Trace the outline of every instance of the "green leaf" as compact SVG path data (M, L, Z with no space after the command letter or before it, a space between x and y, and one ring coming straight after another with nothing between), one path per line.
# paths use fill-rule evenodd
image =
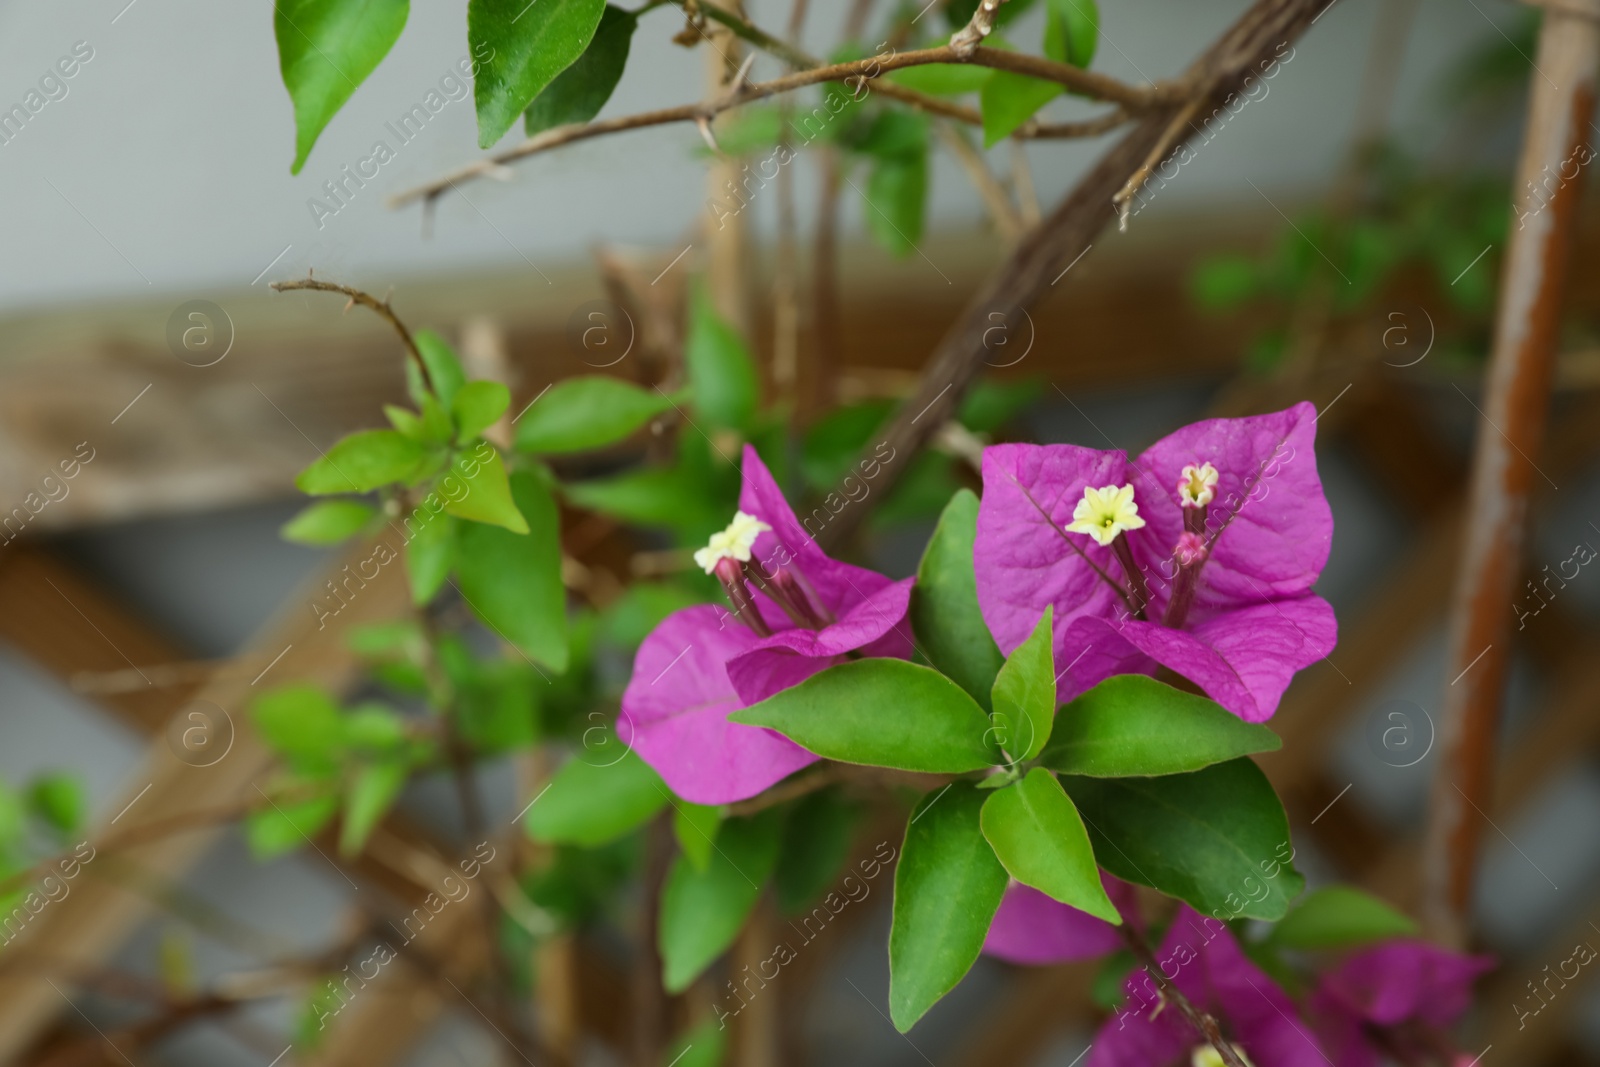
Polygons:
M406 725L397 713L383 703L369 702L351 709L341 720L343 746L373 755L389 755L399 750L406 740Z
M514 447L521 451L550 454L572 452L604 447L624 440L674 405L672 397L658 390L649 390L615 377L597 375L574 378L555 384L519 417Z
M833 666L754 705L731 714L728 721L774 729L819 756L845 762L932 773L960 774L990 766L998 757L988 740L988 721L980 707L959 686L935 670L900 659L866 658Z
M424 329L416 332L413 338L433 386L431 395L448 410L460 388L465 384L465 373L459 360L448 343L436 332ZM413 400L421 405L430 394L425 386L413 360L406 362L408 383Z
M865 211L869 228L878 243L894 255L903 256L915 249L922 237L926 203L928 170L926 151L877 161L872 171L865 194Z
M85 796L77 779L65 773L50 773L37 776L29 786L28 802L34 814L62 835L74 835L84 826L87 807Z
M680 800L674 803L673 829L681 850L696 871L705 871L710 860L717 831L726 813L726 806L707 806Z
M435 513L425 505L417 507L406 521L404 533L409 539L405 544L406 564L414 604L421 605L429 603L443 586L454 563L456 521L447 514Z
M407 780L407 766L400 761L387 761L382 763L360 767L347 789L339 846L342 855L349 857L359 854L371 833L398 797Z
M941 96L955 96L980 90L992 73L992 69L972 64L936 63L905 68L891 72L886 76L889 80L920 92Z
M525 133L530 137L547 129L563 125L586 123L595 117L607 102L623 74L637 22L635 14L607 4L592 39L580 56L533 99L524 114Z
M348 500L330 500L313 503L281 527L280 534L285 540L309 545L328 545L340 543L360 532L377 513L377 509L360 501Z
M1056 710L1056 678L1052 647L1053 606L1048 605L1030 636L1012 652L998 673L992 692L993 718L1001 747L1017 762L1034 759L1049 739Z
M670 795L658 775L631 750L615 763L595 766L578 757L571 758L552 778L545 791L531 804L523 821L526 832L536 841L594 847L622 837L644 823L669 802Z
M1103 888L1090 840L1077 811L1053 774L1037 766L1020 781L990 794L980 813L983 833L1011 877L1057 900L1115 925L1121 925L1121 916Z
M705 601L705 597L683 586L668 582L640 582L628 586L619 597L605 608L601 618L601 633L605 640L632 651L668 616L679 610Z
M727 1038L725 1025L714 1018L704 1021L671 1043L662 1057L659 1067L722 1067L726 1057Z
M561 581L561 551L558 507L544 483L532 472L519 472L510 477L511 496L530 528L526 535L479 523L464 523L457 531L458 552L456 566L462 595L474 612L496 633L532 659L559 673L567 670L568 648L565 590Z
M704 536L696 536L696 531L714 531L727 523L728 513L707 491L707 487L689 471L679 467L641 467L607 478L565 484L562 491L572 504L634 524L666 527L678 532L684 541L704 543Z
M950 0L944 10L946 20L952 29L958 29L966 25L975 14L979 0ZM1004 26L1023 14L1032 6L1033 0L1012 0L999 8L995 20L996 26Z
M892 924L889 941L891 1018L898 1031L906 1031L961 980L975 961L1007 885L1007 873L981 831L981 813L987 794L964 782L958 782L924 797L911 816L896 873Z
M983 87L980 96L980 109L982 115L985 147L990 147L1009 136L1030 119L1043 106L1063 93L1062 84L1008 71L996 70Z
M257 730L275 752L297 767L326 768L334 762L342 742L343 728L338 707L327 693L311 684L292 684L268 692L257 699L251 710L251 716Z
M457 430L456 443L464 445L475 438L502 416L510 405L510 390L502 383L484 380L466 383L457 392L451 403L451 411Z
M1088 68L1096 52L1099 35L1099 11L1095 0L1047 0L1047 31L1045 37L1045 54L1055 60L1081 68Z
M820 492L837 491L845 477L853 475L869 480L881 471L876 461L862 461L871 465L857 469L857 458L878 434L896 406L893 401L878 398L838 407L817 419L804 433L799 460L800 472L807 486Z
M960 406L957 416L958 421L969 430L977 434L994 433L1001 429L1038 401L1043 394L1041 379L1031 378L1009 382L980 381L970 389Z
M731 945L759 897L762 885L771 873L777 857L781 814L777 809L769 809L753 817L727 820L717 835L715 852L705 870L698 872L684 856L677 857L669 871L661 895L658 944L663 963L663 984L669 993L681 993Z
M497 661L475 665L468 676L457 680L457 707L462 737L480 754L495 755L531 745L538 739L536 716L538 678L526 664L519 660L515 662Z
M913 157L925 154L928 146L928 120L920 114L905 110L889 109L878 113L854 147L860 152L885 160Z
M302 471L296 480L296 486L310 495L366 492L388 484L409 482L422 470L427 459L426 449L416 441L394 430L370 430L351 434L333 445L325 454Z
M950 500L941 516L919 566L911 600L910 619L921 648L931 663L970 694L986 710L990 709L991 690L1004 659L983 620L977 601L973 561L978 497L968 489L960 489Z
M405 25L409 9L408 0L276 0L274 24L282 77L294 105L296 128L296 154L290 172L298 175L322 130L395 44Z
M276 801L251 812L245 822L245 836L252 853L259 859L265 860L297 849L329 824L337 812L338 802L336 797L326 796L295 802Z
M527 534L530 529L527 521L514 502L510 485L499 452L486 442L470 453L459 455L450 472L459 478L466 491L457 498L447 475L442 487L446 490L445 510L454 516L507 529L515 534Z
M1239 254L1221 254L1203 260L1194 270L1190 286L1193 297L1202 308L1213 311L1225 311L1236 307L1257 294L1260 288L1259 271L1253 259Z
M1347 948L1393 938L1413 936L1418 932L1415 922L1386 903L1356 888L1340 885L1333 885L1311 892L1281 921L1273 926L1268 936L1269 943L1280 949L1315 950Z
M852 835L861 813L859 807L845 799L837 790L823 789L802 798L791 812L784 828L782 847L774 876L777 900L781 913L792 915L802 911L836 880L840 869L848 858Z
M468 38L477 66L474 82L480 148L492 148L550 83L584 53L594 36L605 7L604 0L468 0Z
M1051 739L1041 756L1041 763L1063 773L1106 778L1167 775L1196 770L1247 755L1280 749L1282 740L1264 725L1247 723L1207 698L1181 691L1144 675L1120 675L1109 678L1064 706L1057 714Z
M695 285L684 355L690 387L697 412L713 427L743 430L748 426L756 410L758 399L758 384L754 362L743 340L730 325L718 316L703 285Z
M1291 865L1293 853L1284 809L1263 774L1250 759L1242 758L1194 772L1148 778L1113 778L1065 777L1062 781L1088 827L1098 864L1123 880L1146 885L1187 902L1200 912L1221 919L1252 918L1273 921L1281 919L1304 886L1304 879Z

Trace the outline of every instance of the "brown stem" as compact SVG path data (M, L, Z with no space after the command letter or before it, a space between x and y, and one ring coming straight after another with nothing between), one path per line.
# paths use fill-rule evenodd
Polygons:
M1120 933L1148 976L1153 980L1162 996L1175 1007L1196 1030L1217 1052L1227 1067L1248 1067L1223 1037L1217 1019L1197 1007L1165 976L1148 943L1130 922L1124 922L1119 928Z
M1545 477L1535 464L1543 436L1581 182L1563 180L1547 201L1522 193L1502 267L1501 302L1488 371L1473 464L1463 556L1455 590L1448 676L1441 712L1441 756L1434 779L1424 860L1427 883L1424 917L1434 935L1459 947L1465 940L1482 826L1492 805L1492 781L1502 697L1511 655L1511 621L1523 554L1526 514L1533 484ZM1557 9L1546 10L1533 72L1524 147L1517 174L1517 189L1530 190L1563 171L1587 141L1600 58L1600 1L1587 0L1588 18Z
M913 455L952 413L990 354L987 344L998 317L1020 333L1027 328L1023 315L1089 247L1114 214L1111 200L1164 137L1180 104L1152 110L1091 169L1045 221L1028 233L1001 266L977 292L929 358L914 395L898 409L884 439L899 454ZM1181 84L1195 85L1203 99L1216 104L1241 87L1245 78L1276 58L1275 50L1296 39L1332 0L1259 0L1192 65ZM867 505L849 508L822 530L818 540L824 549L835 548L850 538L872 508ZM872 500L884 498L910 464L900 463L885 467ZM1179 144L1194 131L1182 131Z
M993 31L999 8L1007 0L981 0L969 22L949 38L951 46L958 56L966 57L972 55L984 39Z
M824 82L872 81L872 91L903 101L910 91L878 77L890 71L935 63L963 62L946 46L826 65L786 48L776 54L802 69L768 81L744 84L737 91L709 101L675 106L586 124L557 127L421 185L391 196L386 203L394 209L418 200L432 200L466 180L504 176L506 164L571 143L620 132L680 122L702 122L744 104ZM1163 106L1190 90L1185 83L1141 87L1041 57L983 47L965 62L1025 74L1059 83L1081 94L1119 104L1122 112L1139 112ZM917 99L909 101L927 112L981 126L981 116L975 109L912 93ZM1085 123L1033 127L1050 131L1040 136L1089 136L1103 131L1106 117ZM308 281L274 284L275 288L319 288L351 294L351 289Z
M360 305L368 308L387 320L400 336L409 355L429 389L433 388L431 377L411 332L397 315L386 298L381 300L363 291L342 284L327 282L309 276L304 279L270 283L270 288L279 292L305 290L337 293L346 296L351 304L346 306Z

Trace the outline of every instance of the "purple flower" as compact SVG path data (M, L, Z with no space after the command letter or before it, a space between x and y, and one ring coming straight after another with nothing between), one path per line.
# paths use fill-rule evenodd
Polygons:
M1442 1035L1470 1006L1472 985L1478 977L1495 966L1493 958L1460 955L1420 941L1395 941L1353 955L1322 977L1308 1005L1320 1035L1339 1067L1377 1067L1400 1050L1427 1057L1454 1053Z
M1298 1018L1293 1001L1263 972L1248 960L1224 922L1205 918L1186 906L1179 910L1155 959L1163 975L1193 1003L1217 1019L1225 1039L1257 1067L1325 1067L1327 1061L1315 1037ZM1126 1002L1097 1034L1086 1067L1188 1067L1192 1063L1211 1062L1215 1052L1176 1008L1160 1001L1155 980L1141 968L1131 973L1124 986Z
M695 555L699 565L720 578L733 610L716 605L691 606L668 617L643 641L621 703L620 732L680 797L701 804L729 803L753 796L819 758L773 730L726 722L729 713L756 703L844 659L847 654L910 658L913 644L905 620L913 578L895 582L879 574L830 559L802 527L755 450L747 445L743 457L743 480L739 510L732 524Z
M1008 653L1026 638L1047 605L1054 605L1054 647L1063 701L1116 674L1171 672L1186 678L1239 717L1255 723L1271 718L1294 672L1329 654L1337 638L1332 607L1310 591L1327 558L1333 525L1313 456L1316 409L1304 402L1284 412L1246 418L1205 420L1172 433L1131 462L1124 453L1063 445L1001 445L986 449L974 560L981 613L1002 650Z
M1116 927L1081 910L1059 902L1040 891L1017 882L1011 882L992 921L982 951L1017 965L1045 965L1100 957L1119 950L1125 944ZM1101 877L1106 892L1126 922L1138 923L1136 894L1131 886L1102 872Z

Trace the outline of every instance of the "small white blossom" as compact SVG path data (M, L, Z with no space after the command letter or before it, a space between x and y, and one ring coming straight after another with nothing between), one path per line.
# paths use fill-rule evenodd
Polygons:
M739 510L725 529L712 535L707 546L694 552L694 561L708 574L712 573L720 559L729 558L741 563L750 561L753 546L760 533L770 531L771 526L750 515Z
M1073 522L1064 529L1071 532L1088 533L1101 546L1109 545L1119 532L1145 527L1145 522L1139 515L1133 485L1120 486L1112 485L1099 488L1085 487L1083 499L1078 502L1073 512Z
M1220 474L1211 463L1205 462L1199 466L1187 465L1183 467L1177 487L1181 506L1187 508L1196 508L1208 505L1214 498Z

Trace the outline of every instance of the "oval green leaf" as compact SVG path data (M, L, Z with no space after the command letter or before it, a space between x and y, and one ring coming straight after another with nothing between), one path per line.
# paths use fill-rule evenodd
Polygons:
M958 774L993 765L998 755L988 742L989 722L982 710L957 684L930 668L899 659L869 658L836 665L753 706L731 713L728 721L774 729L813 753L839 761L920 772Z
M1284 809L1263 773L1248 759L1238 759L1194 772L1160 777L1103 779L1067 776L1061 780L1087 826L1098 863L1117 877L1154 888L1188 903L1203 914L1227 920L1239 917L1278 921L1304 886L1304 879L1291 865L1293 853Z
M519 416L515 442L517 450L548 454L564 453L604 447L622 441L674 405L671 396L657 390L648 390L621 379L604 376L584 376L557 383Z
M607 4L591 41L580 57L554 79L531 103L524 114L525 133L530 137L547 129L563 125L586 123L596 116L610 97L623 73L630 50L632 36L637 26L637 15Z
M971 490L961 489L948 502L920 563L910 605L910 619L920 647L933 665L956 682L985 709L990 710L990 692L1004 659L984 622L977 601L973 561L978 498Z
M561 553L559 516L556 503L542 481L532 472L517 472L509 480L513 500L530 531L521 535L504 528L475 522L461 523L456 533L456 566L461 592L471 609L496 633L532 659L559 673L566 670L568 659L568 634L565 590L561 580Z
M1247 723L1207 698L1178 690L1145 675L1120 675L1107 679L1067 704L1058 711L1049 743L1040 756L1043 764L1063 773L1105 778L1168 775L1196 770L1247 755L1278 750L1282 740L1264 725Z
M466 383L458 390L451 403L451 412L456 426L458 443L464 444L480 434L502 416L510 404L510 394L508 388L500 382L483 380Z
M425 466L428 454L422 445L395 430L368 430L348 435L334 445L320 458L304 469L296 479L296 486L310 495L367 492L391 483L404 483L416 476Z
M583 54L594 36L605 7L604 0L468 0L468 38L477 65L474 86L481 149L494 146L530 104L553 80Z
M322 130L390 50L404 28L409 13L409 0L276 0L274 24L282 77L294 106L296 126L296 154L290 172L298 175Z
M669 993L681 993L733 942L760 895L762 886L771 873L778 854L781 812L775 807L750 818L726 820L717 834L714 851L704 871L697 871L682 854L675 859L662 889L657 943L663 962L663 984Z
M966 974L976 960L1007 885L1007 873L982 833L981 814L986 794L962 781L925 796L910 817L897 870L889 946L890 974L890 1013L896 1029L906 1032Z
M657 774L631 751L614 764L594 765L576 756L563 765L529 807L522 821L530 838L545 843L595 847L618 839L643 824L668 803L671 796Z
M982 832L1011 877L1063 903L1118 926L1122 918L1104 890L1089 838L1075 807L1051 771L1036 767L1017 783L991 793L981 809Z
M280 534L287 541L311 545L331 545L344 541L360 532L377 513L375 508L363 502L352 500L328 500L310 505L281 527Z
M998 743L1016 763L1036 757L1049 740L1056 709L1056 682L1052 644L1053 607L1048 605L1030 636L1012 652L999 671L992 690L993 719Z
M1316 950L1347 948L1393 938L1415 936L1418 929L1415 922L1386 903L1353 887L1335 884L1310 893L1280 922L1271 929L1267 940L1279 949Z
M685 344L684 358L696 410L715 428L743 429L748 426L756 410L758 399L758 385L754 362L744 341L735 330L716 313L703 285L696 285L692 298L689 329Z

